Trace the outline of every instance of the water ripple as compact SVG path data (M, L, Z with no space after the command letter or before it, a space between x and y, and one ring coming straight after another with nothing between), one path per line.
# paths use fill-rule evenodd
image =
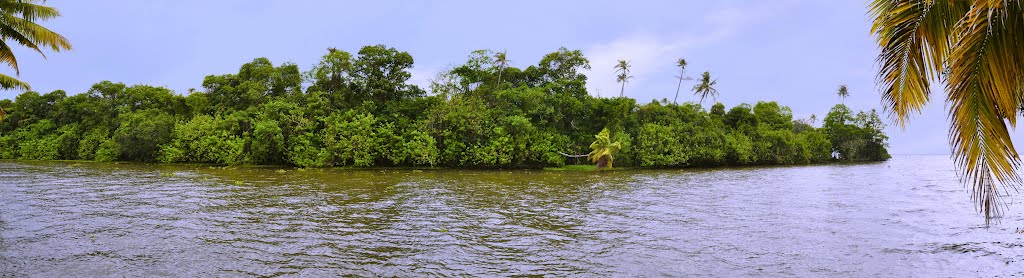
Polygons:
M598 173L525 171L300 170L264 168L215 168L199 166L33 162L0 162L0 277L109 276L496 276L519 275L581 276L921 276L1010 276L1024 272L1024 244L1017 230L1024 221L1024 208L1014 202L1002 224L985 229L946 157L906 156L876 164L698 170L626 171Z

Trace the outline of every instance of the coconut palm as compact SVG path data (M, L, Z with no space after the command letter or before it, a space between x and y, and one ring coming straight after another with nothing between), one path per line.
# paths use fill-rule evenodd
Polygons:
M628 80L633 78L633 76L629 75L630 67L629 61L623 60L618 60L618 63L614 67L619 73L616 78L617 82L622 83L620 91L620 97L624 97L624 87Z
M677 103L677 100L678 96L681 86L682 81L686 78L684 75L687 64L686 60L683 58L679 58L677 61L677 65L680 69L680 74L681 75L677 76L678 80L677 89L675 96L673 100L673 103Z
M39 5L44 1L32 0L0 0L0 62L9 65L15 70L16 75L21 75L17 60L14 55L11 47L13 42L36 51L45 57L41 48L49 48L55 52L71 49L71 45L66 38L36 23L61 16L55 8ZM11 76L0 74L0 89L12 89L16 88L28 90L30 85Z
M1018 189L1022 182L1020 174L1021 160L1012 143L1006 123L1014 127L1022 106L1024 87L1024 26L1024 4L1020 1L983 0L967 1L900 0L872 0L868 9L874 19L871 30L880 48L878 81L884 104L892 119L901 127L929 101L931 83L937 80L943 84L950 120L950 138L953 155L959 174L968 187L979 211L985 215L986 223L1002 214L1002 198L1008 191Z
M840 85L838 89L837 94L841 99L842 103L845 104L845 97L846 99L849 95L847 85L843 84L841 85Z
M700 104L702 104L705 99L710 96L713 100L717 102L717 98L718 92L714 87L717 83L717 79L712 79L709 72L705 70L702 74L697 83L693 88L694 94L700 96Z
M495 61L498 65L499 66L498 71L499 75L498 76L498 84L500 87L502 76L503 71L506 66L508 61L507 58L507 50L501 52L497 52L494 57Z
M604 169L612 169L613 155L621 149L621 142L611 142L610 135L610 131L605 127L601 132L595 135L596 139L589 147L593 150L588 154L588 158L593 162L597 164L596 168L599 170Z

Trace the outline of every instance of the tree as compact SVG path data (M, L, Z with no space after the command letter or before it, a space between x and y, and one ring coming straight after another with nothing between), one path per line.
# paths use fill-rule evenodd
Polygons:
M718 90L713 87L717 84L717 79L712 80L709 71L704 71L699 79L699 83L693 87L694 94L700 96L700 103L702 104L704 99L710 96L717 101Z
M620 90L620 97L624 97L624 87L628 80L633 78L633 76L630 76L629 73L631 65L630 66L629 61L623 60L618 60L618 63L614 67L618 73L616 81L623 84Z
M874 18L871 31L880 47L878 80L884 102L891 118L900 126L905 126L911 114L920 113L921 109L930 99L931 82L937 79L944 84L951 125L949 132L953 156L960 175L970 188L972 198L988 223L990 219L1001 216L1003 191L1016 190L1024 181L1020 175L1021 160L1011 140L1007 125L1015 126L1024 100L1020 97L1024 84L1021 80L1024 75L1024 31L1024 3L1017 1L958 1L872 0L869 5L869 12Z
M620 142L611 142L610 135L610 131L605 127L601 132L595 135L596 140L590 145L591 151L588 155L588 157L592 162L597 163L597 170L606 169L612 169L613 155L621 149L622 146Z
M507 51L508 50L496 53L494 57L495 61L498 65L498 86L502 85L501 84L502 74L508 61L507 58Z
M36 21L43 21L58 17L60 13L54 8L40 5L43 1L33 0L1 0L0 5L0 63L4 63L15 69L16 75L20 75L19 66L11 47L11 41L36 51L45 58L41 48L49 48L55 52L72 49L68 40L61 35L37 24ZM0 73L0 89L21 89L28 90L31 86L15 78Z
M677 89L675 96L673 100L673 103L677 103L677 100L678 96L681 86L682 81L688 78L684 76L684 75L687 64L686 60L683 58L679 58L677 61L677 65L680 69L680 74L681 75L677 76L678 80Z
M889 154L885 149L887 138L882 131L885 125L875 111L855 113L844 105L840 104L833 107L823 121L822 131L831 142L832 150L837 159L853 161L881 161L889 158Z
M838 89L837 94L841 99L842 103L845 104L845 100L849 95L847 85L843 84L841 84Z
M354 69L351 73L353 81L359 86L360 95L369 98L374 101L382 103L389 101L419 96L423 93L414 86L405 83L411 76L410 70L414 63L413 57L407 52L403 52L383 45L363 46L358 53L353 65Z
M6 116L7 113L6 112L3 107L0 107L0 122L2 122Z

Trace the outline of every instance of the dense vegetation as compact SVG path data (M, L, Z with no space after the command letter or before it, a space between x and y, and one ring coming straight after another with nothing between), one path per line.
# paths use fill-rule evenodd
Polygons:
M203 80L203 90L180 95L165 88L102 81L84 93L69 95L60 90L44 94L30 91L0 103L7 114L0 124L0 159L58 160L143 161L231 164L277 164L304 167L359 166L542 167L587 162L564 154L587 154L599 131L615 143L615 166L694 167L729 165L765 165L820 163L841 160L859 161L888 159L882 121L874 111L855 113L843 105L835 106L817 129L813 119L794 120L789 108L770 101L727 107L717 102L708 111L695 103L674 104L664 100L641 104L627 97L597 98L587 93L584 71L590 64L581 51L562 48L543 57L538 64L522 69L507 65L503 54L484 50L473 52L467 62L437 75L428 91L408 83L414 58L407 53L381 45L365 46L355 54L331 48L313 68L303 73L296 64L275 65L263 57L241 66L237 74L211 75Z

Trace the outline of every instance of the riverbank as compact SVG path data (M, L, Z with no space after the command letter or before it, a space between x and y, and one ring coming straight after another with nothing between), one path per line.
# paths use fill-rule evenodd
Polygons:
M62 163L70 166L91 165L137 165L159 167L163 166L172 167L200 168L230 170L239 169L257 169L293 171L337 170L414 172L415 171L452 171L456 170L475 171L541 171L564 172L594 172L627 171L693 170L740 169L778 168L795 167L857 165L866 165L883 163L886 161L836 161L825 163L784 165L722 165L710 167L616 167L610 169L598 170L595 165L567 165L559 167L527 168L468 168L435 166L436 167L388 166L358 167L349 166L319 167L299 167L284 165L227 165L204 163L172 163L150 162L127 162L123 161L105 162L100 162L88 160L22 160L0 159L0 162L35 164Z

